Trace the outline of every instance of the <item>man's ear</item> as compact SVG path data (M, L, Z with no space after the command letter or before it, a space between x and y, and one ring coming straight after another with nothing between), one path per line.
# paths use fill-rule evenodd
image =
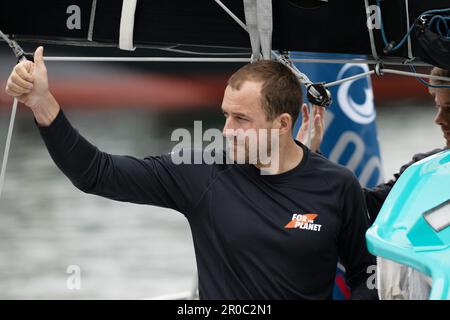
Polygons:
M283 134L290 133L292 128L292 116L287 113L283 113L277 117L277 126L280 132L280 134Z

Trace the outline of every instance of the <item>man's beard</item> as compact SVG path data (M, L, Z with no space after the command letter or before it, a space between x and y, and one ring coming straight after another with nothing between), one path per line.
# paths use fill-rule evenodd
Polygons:
M248 140L239 142L236 142L236 139L230 139L227 144L226 153L231 162L237 164L252 164L263 170L273 170L279 167L279 152L278 139L273 139L273 144L271 139L248 142Z
M250 143L247 141L243 142L239 142L233 141L228 144L228 148L227 150L230 157L235 163L242 164L250 164L257 165L261 162L259 155L260 151L257 142ZM270 154L270 150L267 149L267 154ZM264 149L263 152L266 152Z
M446 144L447 148L450 148L450 129L448 130L447 130L443 128L441 128L445 139L446 139Z

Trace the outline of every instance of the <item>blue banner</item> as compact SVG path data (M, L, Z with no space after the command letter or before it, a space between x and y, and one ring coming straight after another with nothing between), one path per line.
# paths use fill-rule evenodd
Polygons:
M370 78L366 77L361 79L348 81L330 88L333 100L331 107L327 111L325 117L325 135L320 150L327 158L352 170L358 178L362 186L373 187L384 181L375 121L376 117L372 87ZM332 82L368 71L368 66L363 64L348 63L344 64L314 63L295 63L296 67L302 72L306 74L312 82ZM345 287L343 267L339 266L337 271L334 295L335 300L348 298L349 294L348 288ZM341 55L327 55L327 58L345 59L350 57ZM301 123L300 118L296 125L295 136ZM302 52L302 56L307 56Z

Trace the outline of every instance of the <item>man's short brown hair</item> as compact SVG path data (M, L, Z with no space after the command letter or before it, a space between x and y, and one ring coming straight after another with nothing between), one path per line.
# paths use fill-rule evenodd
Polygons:
M294 124L298 116L303 99L299 81L296 75L287 67L281 63L269 60L261 60L244 66L232 75L228 81L228 85L235 90L239 90L244 82L249 81L262 82L261 97L261 103L268 120L272 120L277 116L287 112L292 118Z
M450 79L450 71L448 70L437 67L434 67L431 71L430 75L434 76L449 77ZM450 82L444 81L442 80L430 79L430 84L435 85L450 85ZM430 87L429 90L432 95L433 93L435 88Z

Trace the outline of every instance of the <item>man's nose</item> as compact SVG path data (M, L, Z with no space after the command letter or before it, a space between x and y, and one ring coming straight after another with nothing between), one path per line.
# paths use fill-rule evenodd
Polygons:
M438 125L448 125L448 119L445 119L444 115L443 117L443 113L441 109L442 108L439 108L436 115L434 119L434 122Z
M229 136L230 135L232 130L234 130L234 125L232 120L231 117L228 117L225 122L222 133L224 137L225 136Z

